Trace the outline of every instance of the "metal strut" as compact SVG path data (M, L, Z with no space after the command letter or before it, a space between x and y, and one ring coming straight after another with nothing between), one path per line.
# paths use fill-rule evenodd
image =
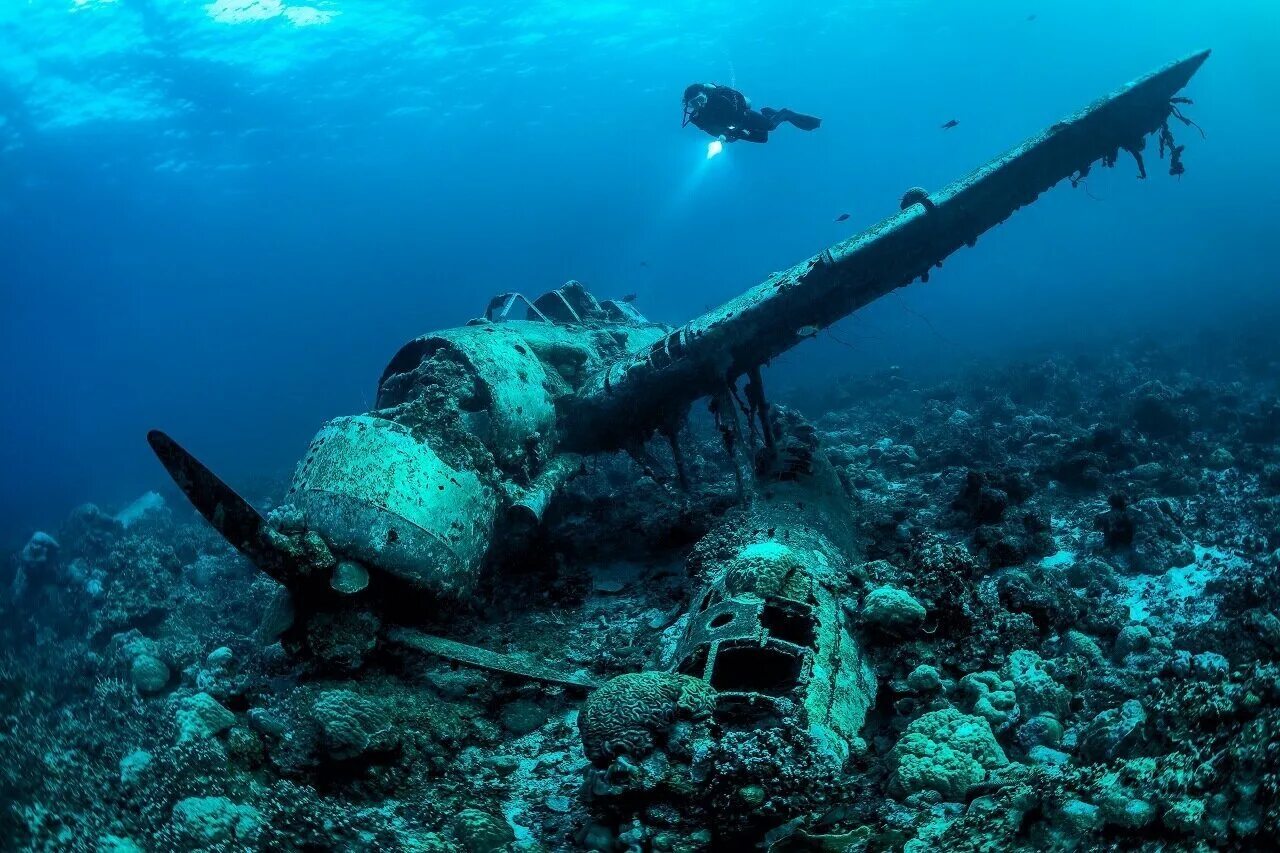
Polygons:
M734 474L737 500L740 505L747 502L739 456L740 448L743 444L741 425L728 382L724 388L713 396L709 407L712 413L716 427L721 433L722 441Z
M687 494L690 492L690 483L683 453L679 439L679 426L667 426L662 431L664 436L667 440L671 450L679 484L683 492Z
M754 366L747 371L748 381L743 390L750 408L750 413L756 417L760 426L763 442L766 449L774 449L774 437L769 418L769 405L764 395L763 382L759 366Z

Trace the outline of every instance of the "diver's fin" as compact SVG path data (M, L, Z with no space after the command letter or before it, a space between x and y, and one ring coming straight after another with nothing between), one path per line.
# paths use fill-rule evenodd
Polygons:
M406 628L390 628L385 637L392 642L423 653L441 657L466 666L558 685L591 691L600 686L589 677L555 670L511 655L496 652Z
M818 129L821 124L821 119L817 117L799 113L789 110L783 110L786 120L798 129L805 131L810 131Z
M256 565L279 582L288 585L297 580L298 570L290 556L272 545L266 535L268 528L266 521L248 502L167 434L153 429L147 436L148 443L177 485L200 513L230 544Z
M771 129L776 129L782 122L788 122L800 130L809 131L817 129L821 124L820 118L799 113L786 108L776 109L765 107L759 111L771 124Z

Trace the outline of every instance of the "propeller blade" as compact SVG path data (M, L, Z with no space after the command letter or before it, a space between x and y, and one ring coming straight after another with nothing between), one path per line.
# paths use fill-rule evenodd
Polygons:
M299 574L291 556L270 544L267 522L255 508L184 448L164 432L152 429L147 436L148 443L173 480L200 513L232 546L265 572L282 584L289 585L297 580Z

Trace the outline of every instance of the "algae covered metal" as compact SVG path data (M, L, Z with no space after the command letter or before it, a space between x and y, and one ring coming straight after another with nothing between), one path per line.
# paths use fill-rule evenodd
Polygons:
M875 684L840 601L857 553L849 499L810 427L792 415L774 417L775 450L761 459L749 504L723 522L696 547L689 563L703 588L693 596L673 665L676 671L705 679L717 692L717 718L725 728L757 728L767 721L789 718L797 729L808 733L814 746L843 760L860 747L859 731L875 696Z
M432 585L442 592L462 593L470 587L476 554L483 554L492 535L496 496L475 472L451 466L401 424L384 418L360 416L333 419L313 439L289 490L288 501L303 511L308 529L319 532L330 549L369 566L374 566L416 585Z

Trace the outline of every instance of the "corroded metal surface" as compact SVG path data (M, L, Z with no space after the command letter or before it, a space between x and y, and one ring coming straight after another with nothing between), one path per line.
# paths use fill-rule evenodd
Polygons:
M875 681L840 604L840 591L856 554L849 501L834 470L805 424L792 414L774 418L775 448L753 482L753 500L740 513L729 516L695 550L715 558L696 560L704 587L693 597L671 665L677 672L706 680L717 691L716 720L725 729L750 729L779 722L812 735L815 746L843 760L859 746L859 733L876 694ZM799 470L792 463L803 447L808 464Z
M408 629L397 628L389 630L386 636L390 641L426 654L437 656L483 670L592 691L599 685L587 676L564 672L510 655L504 654Z
M455 596L471 592L476 567L489 546L499 496L472 472L453 468L400 424L381 418L362 416L334 419L318 432L296 474L288 500L303 512L308 528L320 534L332 550L439 594Z

